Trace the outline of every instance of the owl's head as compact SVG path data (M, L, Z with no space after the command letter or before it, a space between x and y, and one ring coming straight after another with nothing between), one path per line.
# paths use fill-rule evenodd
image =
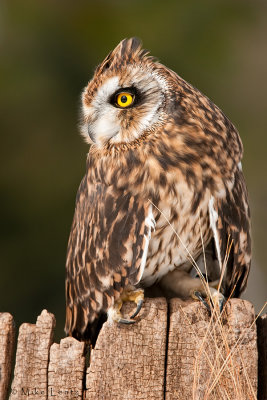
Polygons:
M85 89L82 95L82 121L81 130L83 135L88 143L94 143L100 147L108 143L128 143L134 141L148 132L156 129L164 124L166 117L165 110L168 99L169 84L166 78L166 68L157 62L142 49L140 41L135 38L123 40L104 60L97 68L93 78Z

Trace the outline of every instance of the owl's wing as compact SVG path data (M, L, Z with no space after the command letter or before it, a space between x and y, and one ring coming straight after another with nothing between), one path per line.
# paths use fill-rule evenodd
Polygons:
M210 217L210 222L213 232L216 251L218 257L221 261L221 266L228 257L226 268L223 280L222 291L226 297L238 297L242 293L246 286L248 276L251 262L251 248L250 225L250 215L247 190L241 169L237 169L235 173L234 182L232 190L226 190L226 196L222 198L212 198L209 205Z
M141 278L144 268L151 228L149 221L150 204L145 204L136 196L132 195L125 191L120 191L112 186L107 186L101 183L91 184L86 176L81 183L77 196L75 213L67 250L66 273L66 318L65 333L79 338L92 339L98 329L98 325L106 312L120 296L125 286L138 283Z

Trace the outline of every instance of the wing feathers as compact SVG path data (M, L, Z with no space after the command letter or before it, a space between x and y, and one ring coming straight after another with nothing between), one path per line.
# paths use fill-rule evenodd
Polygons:
M136 196L116 190L114 187L101 184L90 184L85 177L80 186L77 197L75 213L67 251L66 276L66 321L65 330L67 334L79 337L86 335L90 337L97 324L95 320L101 317L121 294L125 286L129 284L135 285L140 278L140 269L144 250L147 246L147 234L146 217L148 213L149 204L145 204Z
M251 262L251 249L250 226L250 215L249 211L247 191L242 171L238 168L235 173L233 189L226 191L226 197L222 199L218 199L214 200L214 208L218 216L216 223L216 228L215 241L216 243L216 235L218 235L221 256L223 264L226 255L228 254L228 260L226 266L226 272L223 281L223 290L226 297L232 296L237 298L243 292L246 286Z

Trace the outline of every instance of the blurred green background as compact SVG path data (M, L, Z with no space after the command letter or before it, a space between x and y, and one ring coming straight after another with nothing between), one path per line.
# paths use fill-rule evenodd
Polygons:
M141 38L145 47L162 62L197 87L221 107L239 130L245 147L243 167L249 189L253 221L254 254L253 265L245 298L251 299L258 311L266 299L266 256L265 252L267 191L266 184L267 164L266 160L267 92L267 1L228 0L140 1L70 1L34 0L16 1L0 0L0 108L1 156L0 185L1 191L0 310L12 312L18 326L24 321L33 322L44 307L55 314L57 319L57 338L62 337L65 316L64 284L66 247L74 210L76 191L85 170L85 163L88 147L79 136L78 123L81 91L91 77L95 67L120 40L126 37L137 36Z

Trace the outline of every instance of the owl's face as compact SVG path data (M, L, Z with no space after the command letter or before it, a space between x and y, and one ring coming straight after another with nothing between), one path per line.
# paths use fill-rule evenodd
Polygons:
M95 143L99 148L108 143L128 143L137 139L145 133L163 125L166 118L164 110L169 97L167 93L169 89L168 83L160 64L153 61L140 46L139 42L135 38L123 41L111 52L97 69L93 78L85 89L82 96L82 133L88 143Z

